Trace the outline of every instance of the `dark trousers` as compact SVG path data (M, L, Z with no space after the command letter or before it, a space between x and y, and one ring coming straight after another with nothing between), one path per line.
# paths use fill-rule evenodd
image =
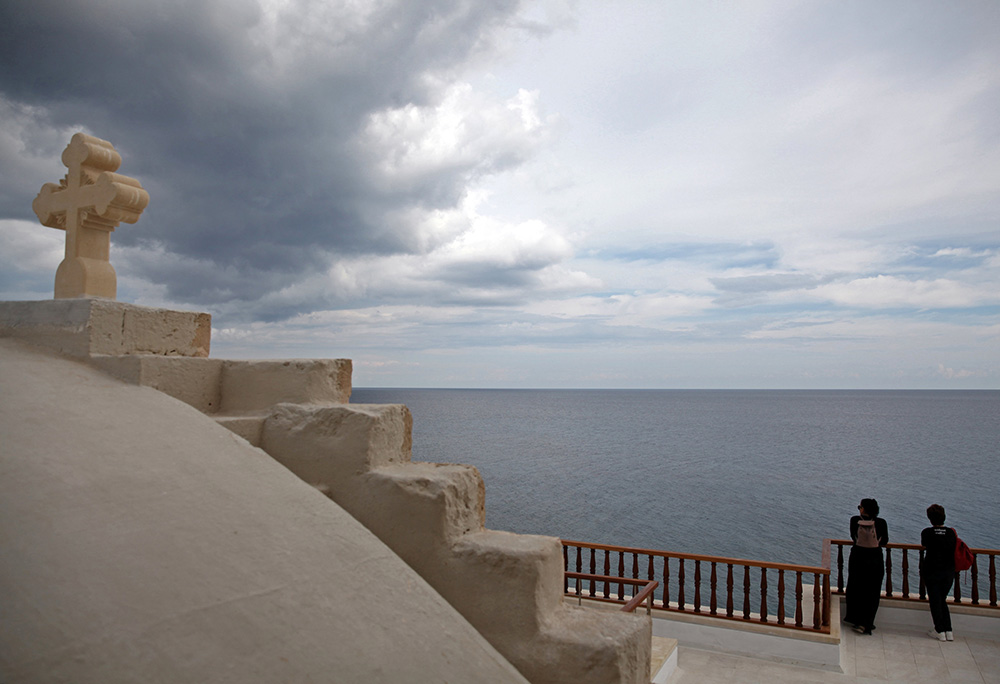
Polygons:
M848 576L846 592L846 610L845 621L868 630L874 627L875 619L879 606L885 569L881 548L868 548L853 546L849 555Z
M925 573L923 577L935 631L940 632L953 631L947 602L948 596L954 580L954 573L946 570Z

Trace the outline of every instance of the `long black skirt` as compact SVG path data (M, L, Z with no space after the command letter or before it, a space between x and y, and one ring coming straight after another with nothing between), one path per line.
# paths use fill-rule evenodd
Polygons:
M846 613L843 621L867 629L874 627L875 616L878 610L885 570L883 556L881 548L869 548L852 546L849 558L846 594Z

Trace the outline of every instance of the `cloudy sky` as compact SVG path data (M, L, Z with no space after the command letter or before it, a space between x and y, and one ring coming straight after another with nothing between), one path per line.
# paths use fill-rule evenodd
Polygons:
M140 221L111 235L120 301L205 311L213 314L213 356L234 358L349 357L355 361L354 385L435 387L758 388L1000 388L1000 33L1000 2L972 1L701 2L573 0L4 0L0 10L0 299L50 299L64 234L37 224L30 203L42 185L63 175L59 154L79 130L113 141L125 160L120 171L140 179L152 199Z

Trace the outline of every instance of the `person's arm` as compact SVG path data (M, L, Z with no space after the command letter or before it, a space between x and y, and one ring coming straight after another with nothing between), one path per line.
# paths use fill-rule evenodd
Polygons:
M857 543L857 535L859 516L852 516L850 523L850 535L853 542Z
M881 528L878 532L879 542L880 547L886 547L889 539L888 526L884 519L878 518L875 524Z
M923 567L929 553L929 545L933 540L933 528L924 528L921 533L921 547L922 553L920 553L919 567L922 572Z

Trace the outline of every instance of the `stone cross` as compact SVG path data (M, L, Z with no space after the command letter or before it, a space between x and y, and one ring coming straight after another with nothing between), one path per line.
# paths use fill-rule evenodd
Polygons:
M43 225L66 230L65 255L56 272L54 298L99 297L116 299L116 274L109 260L110 234L120 222L135 223L148 203L149 197L138 180L115 173L121 163L121 158L110 142L77 132L62 154L62 161L69 173L58 183L45 183L33 202L32 208Z

